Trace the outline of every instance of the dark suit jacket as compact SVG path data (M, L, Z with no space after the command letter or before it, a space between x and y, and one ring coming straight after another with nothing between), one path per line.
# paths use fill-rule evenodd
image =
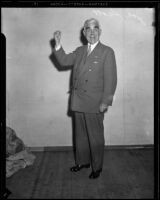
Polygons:
M99 107L101 103L105 103L111 107L117 83L117 73L115 57L113 49L107 46L106 46L99 42L90 55L86 59L87 49L87 45L82 46L77 48L73 53L66 54L62 47L58 51L52 50L61 65L66 66L73 65L73 72L71 92L71 110L80 112L93 113L99 113Z

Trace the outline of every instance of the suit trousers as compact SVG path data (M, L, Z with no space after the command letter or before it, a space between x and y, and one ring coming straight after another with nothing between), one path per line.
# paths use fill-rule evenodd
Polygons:
M104 153L104 147L105 143L104 136L104 128L103 123L104 117L104 113L88 113L74 112L75 120L75 160L76 164L85 164L90 163L92 167L92 170L96 171L97 170L102 169Z

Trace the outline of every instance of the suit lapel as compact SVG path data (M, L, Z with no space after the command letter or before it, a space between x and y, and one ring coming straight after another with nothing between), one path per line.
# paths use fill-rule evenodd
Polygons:
M82 51L81 58L80 57L81 61L79 65L76 70L76 73L79 77L79 73L80 75L82 70L85 66L85 64L87 53L87 45L85 45Z
M84 52L81 64L80 64L78 72L78 77L79 77L83 74L87 72L88 72L89 68L91 67L93 58L97 56L98 54L99 56L99 51L101 48L101 44L100 41L90 54L86 57L87 53L87 44L86 47L84 50Z

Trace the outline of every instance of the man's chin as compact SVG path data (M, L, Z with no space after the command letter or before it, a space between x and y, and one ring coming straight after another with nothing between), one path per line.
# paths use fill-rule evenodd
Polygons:
M89 42L90 44L94 44L98 41L92 40L90 40Z

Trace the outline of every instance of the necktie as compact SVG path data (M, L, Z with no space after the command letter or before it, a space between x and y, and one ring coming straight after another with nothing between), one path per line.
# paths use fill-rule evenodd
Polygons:
M91 44L89 44L88 50L87 53L87 57L91 52Z
M84 60L84 64L86 62L87 58L91 52L91 45L89 43L88 47L87 52L85 55Z

